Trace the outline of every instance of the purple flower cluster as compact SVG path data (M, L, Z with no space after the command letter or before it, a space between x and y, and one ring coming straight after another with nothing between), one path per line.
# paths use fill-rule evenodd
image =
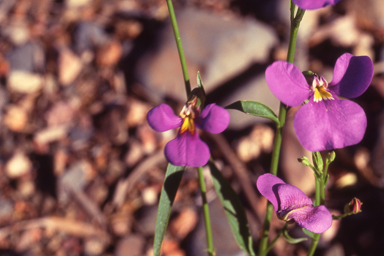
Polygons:
M279 178L274 175L267 173L259 177L256 185L261 194L271 202L279 219L290 222L290 221L295 222L301 227L315 233L323 233L331 227L332 223L332 216L326 207L322 205L314 207L310 198L305 195L300 189L292 185L287 184Z
M187 102L179 116L176 116L170 106L163 104L155 107L148 112L147 117L149 125L155 130L159 132L163 132L171 129L180 128L175 139L171 140L165 147L165 156L170 163L177 166L182 166L199 167L204 165L209 161L210 153L208 146L204 142L200 140L196 127L214 134L220 133L226 129L229 123L230 116L227 110L214 104L209 104L200 112L200 108L195 106L196 101L190 101L192 102Z
M289 106L300 106L304 101L309 100L307 103L300 107L294 118L294 128L298 139L305 149L313 152L341 148L359 143L363 138L366 128L367 123L366 116L362 108L357 104L351 101L337 97L355 98L359 96L368 88L373 76L373 64L371 59L366 56L361 56L357 57L345 52L337 61L335 65L333 79L330 84L322 77L314 76L311 86L308 84L306 78L295 65L284 61L276 61L266 69L266 79L271 91L280 101Z

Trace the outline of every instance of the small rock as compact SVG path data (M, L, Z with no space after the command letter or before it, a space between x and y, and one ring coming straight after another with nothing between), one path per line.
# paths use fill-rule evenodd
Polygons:
M94 238L88 238L90 239L86 239L84 243L84 253L89 256L95 256L100 255L104 252L105 248L105 244L100 239Z
M6 57L9 62L11 70L16 71L16 70L28 72L40 72L44 71L46 67L45 60L45 50L42 45L36 42L28 42L28 43L18 46L11 50L6 56Z
M54 126L46 128L37 132L34 137L34 142L40 146L42 146L50 143L56 141L60 140L67 137L67 135L69 128L67 125L61 125L59 126Z
M117 243L115 251L115 255L118 256L128 256L126 255L133 256L142 256L143 254L144 247L145 243L145 238L139 235L131 235L122 239Z
M124 159L126 164L127 164L127 167L131 168L141 160L144 154L144 151L142 147L142 144L137 141L133 139L130 139L129 142L129 148L127 153Z
M125 213L124 215L117 216L113 216L111 219L111 225L113 233L117 236L123 236L129 234L131 230L132 226L132 220L129 215Z
M96 60L97 64L101 67L109 67L117 65L117 64L120 60L122 55L122 47L119 41L114 40L110 42L103 46L98 50Z
M146 205L153 205L157 203L158 193L157 189L154 187L146 187L141 191L142 195L143 203Z
M179 214L176 218L172 220L169 227L171 231L174 235L182 240L183 239L194 229L198 221L198 214L193 210L189 208L184 208Z
M52 108L48 110L49 111L45 114L45 118L47 122L48 126L56 126L71 123L73 120L74 115L74 111L71 106L71 105L63 101L62 101L55 103Z
M178 23L186 59L192 83L196 82L195 78L199 69L203 78L206 92L208 93L222 83L238 75L254 63L262 63L266 61L272 48L278 41L276 34L269 26L255 20L247 19L242 20L236 17L229 17L194 9L185 8L177 11ZM138 68L138 77L143 84L151 89L185 102L185 92L179 58L173 33L169 23L165 30L164 35L159 41L159 47L156 53L152 52L140 61Z
M5 221L6 221L11 217L13 213L14 207L11 201L6 199L0 199L0 222Z
M80 73L82 69L82 63L80 58L74 54L71 50L67 49L62 49L59 54L58 64L59 82L64 86L66 86L74 82L74 81Z
M66 2L65 2L67 7L70 8L77 8L82 7L88 5L89 5L94 1L90 0L66 0Z
M33 195L34 194L36 189L35 184L32 180L20 180L17 185L18 187L18 192L25 198L27 198Z
M78 24L75 30L73 37L74 43L74 47L77 53L81 54L88 50L93 50L94 47L98 47L103 45L108 42L109 38L105 31L101 27L95 23L90 22L86 21ZM77 2L76 0L72 2Z
M6 27L5 25L3 33L9 38L12 43L16 45L20 45L25 44L28 40L30 36L29 31L27 24L26 24L19 22L15 22Z
M93 170L92 165L88 162L84 160L75 163L62 175L58 178L58 199L64 204L69 198L69 193L74 192L78 190L83 191L85 187L89 182L92 178L93 174Z
M5 114L3 122L9 129L16 132L20 132L24 129L27 124L28 120L28 115L27 111L23 108L16 105L10 105L7 109L7 110Z
M141 101L132 98L132 99L129 100L128 111L126 118L126 121L129 127L132 128L137 126L145 122L146 122L146 118L147 114L150 109L149 105Z
M31 93L35 93L41 90L43 86L43 78L39 75L37 74L24 71L11 71L9 75L8 80L7 86L8 88L11 92L24 93L28 94Z
M237 149L237 153L239 157L242 161L247 162L258 157L263 152L267 153L271 152L273 144L274 134L273 130L268 126L261 124L257 124L253 129L250 135L241 139L238 144Z
M22 152L18 152L13 155L13 157L6 163L5 168L5 172L8 177L14 179L26 175L30 173L32 169L32 163L28 157L23 153Z

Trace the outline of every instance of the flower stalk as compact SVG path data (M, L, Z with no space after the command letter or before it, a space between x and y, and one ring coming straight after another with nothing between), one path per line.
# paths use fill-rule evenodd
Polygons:
M170 17L173 30L176 42L179 55L184 79L185 87L187 95L187 98L189 98L191 92L191 88L189 76L187 68L186 61L183 49L180 35L178 27L174 10L172 2L172 0L167 0L167 3Z
M206 234L208 255L210 256L214 256L215 254L213 243L212 233L210 217L208 204L206 196L206 188L203 173L202 167L197 167L198 172L199 182L201 192L203 208L203 213L204 217Z
M281 102L279 110L279 124L277 127L274 141L274 145L272 155L270 171L271 174L277 175L277 171L279 160L282 138L282 131L285 123L287 111L287 106ZM298 9L295 17L295 13L296 5L292 1L290 2L291 20L291 24L289 44L288 48L287 61L293 63L297 38L298 29L301 21L305 12L299 8ZM273 210L273 206L269 201L268 203L266 213L263 225L262 236L260 240L259 249L259 256L265 256L267 253L268 239L269 235L269 231Z

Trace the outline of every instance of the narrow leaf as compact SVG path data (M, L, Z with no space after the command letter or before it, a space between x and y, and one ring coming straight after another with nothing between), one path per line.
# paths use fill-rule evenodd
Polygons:
M245 251L248 255L255 256L252 245L252 238L249 229L249 227L244 208L243 207L236 193L232 188L227 180L224 178L211 159L208 164L209 165L215 189L223 206L226 215L231 229L235 239L240 248Z
M241 100L233 103L226 107L228 109L234 109L238 110L247 114L249 114L270 119L276 123L279 127L279 121L274 111L267 106L259 102L251 101Z
M302 228L303 232L307 235L312 239L315 239L315 233L312 232L304 228Z
M171 164L168 164L164 182L161 193L160 197L158 210L157 214L155 234L154 239L154 256L160 255L160 251L162 243L166 230L168 223L173 202L175 198L177 190L181 181L182 177L185 167L175 166Z
M197 81L198 87L200 87L203 93L204 97L206 97L205 91L204 88L202 79L199 70L197 73Z
M307 240L307 238L295 238L291 237L288 233L288 230L286 229L284 230L283 231L283 235L285 239L288 243L294 244L302 242Z

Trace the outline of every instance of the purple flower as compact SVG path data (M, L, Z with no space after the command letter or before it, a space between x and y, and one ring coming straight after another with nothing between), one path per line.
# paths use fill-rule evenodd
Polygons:
M323 233L331 227L332 223L332 216L326 207L322 205L314 207L310 198L305 195L300 189L292 185L287 184L279 178L274 175L267 173L259 177L256 185L261 194L271 202L279 219L287 221L296 222L301 227L315 233Z
M329 5L334 5L341 1L342 0L292 0L294 4L295 4L300 8L306 10L312 10L317 9L328 6Z
M266 79L271 91L280 101L289 106L300 106L305 100L309 99L308 103L302 106L297 112L294 118L294 128L298 139L305 149L313 152L341 148L359 143L363 138L366 128L367 123L366 116L362 108L357 104L351 101L344 99L339 99L337 96L352 98L360 96L368 87L373 77L373 64L370 58L366 56L361 56L357 57L345 52L337 61L335 65L333 79L330 84L322 77L314 76L312 85L308 85L306 79L299 69L294 65L284 61L276 61L266 69Z
M182 166L199 167L204 165L209 161L210 153L208 146L204 142L200 140L196 127L214 134L220 133L226 129L229 123L230 117L227 110L214 104L209 104L200 112L200 108L195 105L197 101L189 101L184 107L179 116L176 116L169 105L163 104L155 107L148 112L147 117L148 122L152 129L161 132L180 127L178 132L176 138L167 143L165 147L165 156L170 163L177 166Z

